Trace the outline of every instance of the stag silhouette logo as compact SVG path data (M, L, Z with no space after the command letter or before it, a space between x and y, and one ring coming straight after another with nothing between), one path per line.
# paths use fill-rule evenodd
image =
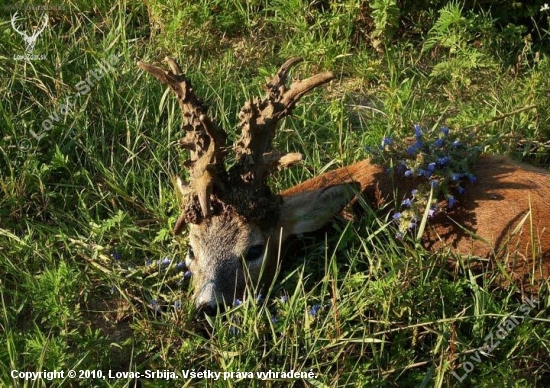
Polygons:
M11 17L11 23L14 30L23 37L24 41L26 45L26 53L31 54L33 53L37 38L43 31L47 25L49 19L47 13L42 16L43 23L41 27L38 25L33 28L32 34L28 33L24 30L19 29L16 24L18 20L18 11Z

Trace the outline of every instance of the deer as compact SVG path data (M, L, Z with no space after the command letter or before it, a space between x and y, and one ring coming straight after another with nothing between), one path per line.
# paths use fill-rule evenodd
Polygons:
M181 200L181 212L172 231L176 237L187 228L188 248L185 264L192 274L193 300L198 311L213 316L244 295L247 286L270 287L281 264L279 248L291 236L316 231L328 224L346 208L360 199L373 210L390 211L386 205L394 195L402 198L415 185L367 159L320 175L278 193L272 192L267 179L273 172L301 163L301 153L287 153L275 150L272 144L278 124L282 118L290 115L300 99L313 89L335 79L334 72L323 72L287 85L290 69L303 60L297 57L288 59L265 85L266 95L263 99L256 97L246 102L238 114L240 137L231 148L227 146L227 133L207 115L207 106L196 96L191 82L174 59L166 58L169 70L139 61L137 65L173 91L180 106L185 134L179 145L190 153L190 159L183 163L189 174L188 184L177 178L176 184ZM506 269L505 279L523 286L537 288L547 280L550 272L550 174L543 169L513 161L505 156L482 155L473 169L478 181L471 183L456 209L435 214L428 223L421 238L423 248L432 252L450 251L456 255L499 260ZM234 152L234 164L226 169L225 160L228 151Z

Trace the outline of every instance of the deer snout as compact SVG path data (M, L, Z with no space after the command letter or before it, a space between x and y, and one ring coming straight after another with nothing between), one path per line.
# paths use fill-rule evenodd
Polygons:
M197 307L197 312L200 318L201 315L213 316L217 315L218 311L218 306L216 305L209 304L205 304Z
M203 311L209 315L215 315L217 310L218 304L223 300L223 296L218 292L216 286L214 282L210 281L201 286L195 293L195 305L199 310Z

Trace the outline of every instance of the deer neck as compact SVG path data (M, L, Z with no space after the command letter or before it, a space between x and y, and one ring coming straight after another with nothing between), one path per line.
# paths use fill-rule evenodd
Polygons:
M293 195L298 193L341 184L355 182L360 185L360 190L363 195L374 208L382 206L385 202L388 196L392 193L392 189L395 185L393 181L393 175L386 172L383 167L373 164L368 159L363 161L325 173L288 189L280 193L284 197Z

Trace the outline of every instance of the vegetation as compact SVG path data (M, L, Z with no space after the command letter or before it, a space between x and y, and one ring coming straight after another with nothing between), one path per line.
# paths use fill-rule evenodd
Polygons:
M287 386L302 380L305 386L547 386L550 382L547 357L550 343L548 288L543 289L535 305L491 352L478 352L508 316L524 316L520 289L499 287L470 268L468 260L427 253L408 240L394 239L397 229L372 211L358 223L340 224L320 238L306 236L286 253L289 263L267 294L258 299L254 292L224 315L201 322L195 318L187 272L181 263L186 253L186 237L175 239L170 232L180 210L172 181L186 156L177 148L181 119L176 101L151 77L138 70L136 60L158 62L166 55L176 57L219 123L235 137L236 114L246 99L262 93L261 84L289 56L303 56L306 62L292 74L301 79L317 71L334 70L339 79L305 97L277 135L278 148L304 153L304 164L272 177L274 188L283 189L322 172L363 158L386 137L396 143L412 133L414 123L437 132L445 126L458 136L480 138L486 153L506 153L548 169L550 126L549 8L542 1L515 2L481 1L474 7L446 1L346 0L166 0L125 0L115 3L100 0L91 5L79 0L48 9L49 25L37 39L33 53L47 57L43 60L15 59L26 52L23 38L12 29L10 19L16 10L28 31L44 12L26 5L1 8L0 39L0 368L0 385L17 387L78 386L122 387L134 384L133 378L108 378L108 372L178 371L180 379L174 382L160 378L141 381L147 387L204 385L225 386ZM95 371L84 379L27 380L12 377L12 371L31 372L73 369ZM228 380L184 379L181 370L236 372ZM269 372L311 372L315 375L261 379L254 373Z

